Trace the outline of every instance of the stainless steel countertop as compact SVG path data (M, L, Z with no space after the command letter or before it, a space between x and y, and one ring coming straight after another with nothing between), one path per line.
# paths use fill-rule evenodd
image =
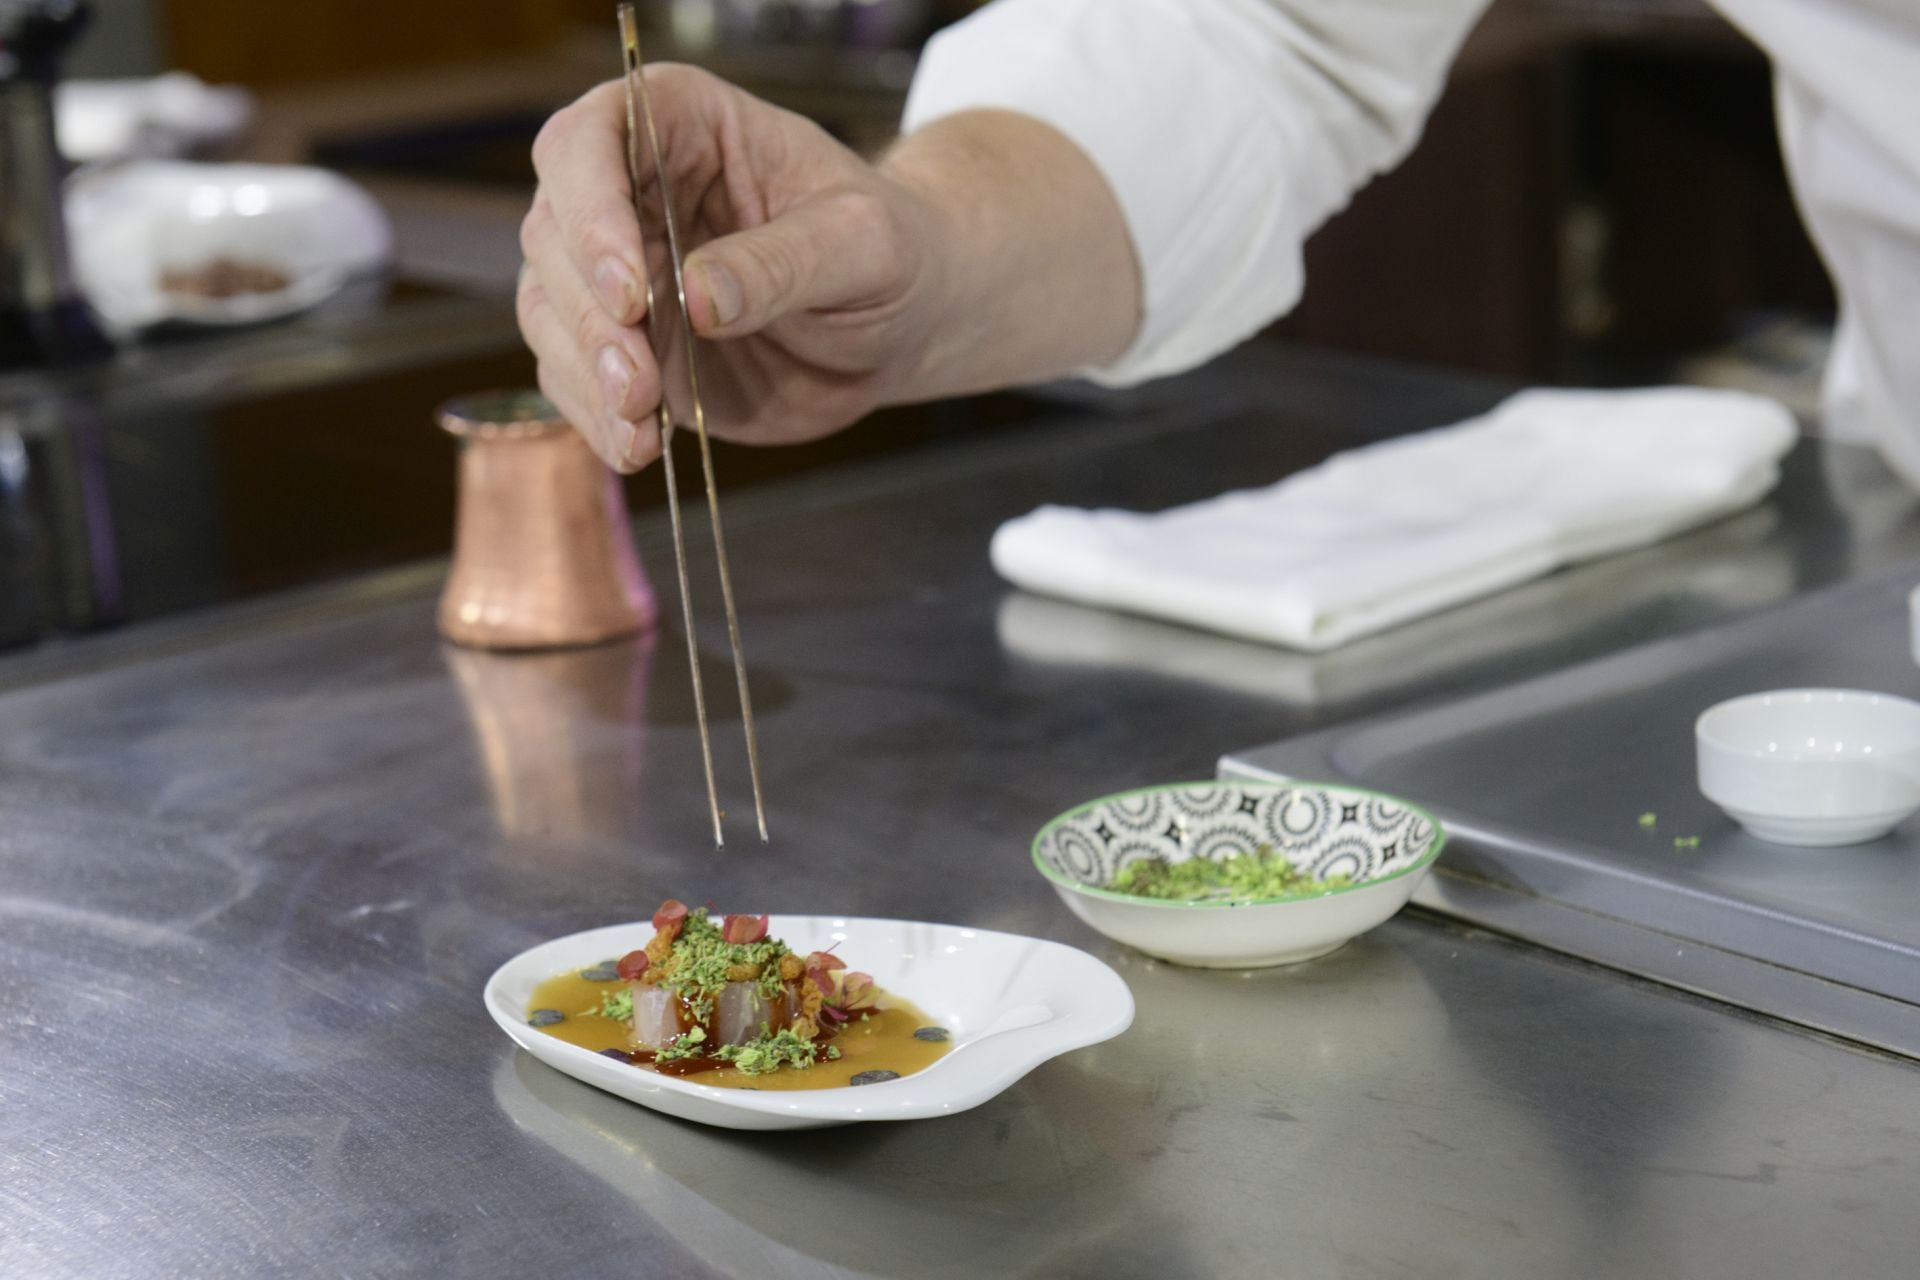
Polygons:
M1807 448L1766 507L1672 544L1548 580L1320 660L1300 658L1011 597L986 566L994 524L1044 501L1161 505L1268 479L1362 437L1446 421L1490 402L1499 389L1366 364L1264 352L1107 411L992 440L770 485L730 507L728 530L755 693L775 845L708 849L686 682L674 635L573 654L506 659L443 649L432 634L430 568L0 662L0 1276L240 1275L1514 1276L1909 1275L1920 1243L1920 1132L1911 1065L1414 913L1307 967L1242 974L1181 971L1111 946L1073 921L1027 864L1030 832L1073 801L1143 782L1207 775L1223 751L1446 692L1485 686L1755 606L1914 555L1913 501L1859 456ZM481 1011L479 988L494 966L537 940L646 914L667 894L745 909L897 915L1026 932L1082 945L1116 965L1138 997L1137 1025L1117 1041L1049 1063L991 1104L942 1121L773 1135L721 1132L663 1118L577 1084L516 1052ZM721 727L726 788L744 796L744 765ZM651 524L639 536L659 588L672 591Z

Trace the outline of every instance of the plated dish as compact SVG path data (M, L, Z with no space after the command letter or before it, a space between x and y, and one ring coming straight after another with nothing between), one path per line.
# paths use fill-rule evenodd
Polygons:
M1322 783L1185 782L1141 789L1089 801L1052 820L1034 837L1032 860L1072 912L1093 928L1152 956L1197 967L1252 968L1299 962L1324 955L1395 914L1411 896L1445 843L1439 821L1418 806L1369 790Z
M722 916L688 911L671 932L646 921L587 931L533 948L500 967L483 994L490 1015L518 1044L539 1059L587 1083L663 1112L711 1124L744 1129L800 1128L867 1120L919 1118L962 1111L986 1101L1051 1057L1119 1035L1132 1021L1133 1001L1123 980L1099 960L1061 944L988 931L913 922L802 916ZM755 951L760 972L725 974L741 961L735 947Z
M527 1023L557 1038L633 1066L719 1088L791 1090L868 1086L916 1073L945 1054L952 1042L949 1030L901 998L877 988L870 974L850 969L832 948L801 954L770 933L768 916L728 915L716 921L707 910L668 899L653 916L654 934L645 946L545 980L528 999Z

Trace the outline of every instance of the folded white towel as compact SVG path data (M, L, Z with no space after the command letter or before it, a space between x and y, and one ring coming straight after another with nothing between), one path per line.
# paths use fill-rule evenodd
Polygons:
M1739 392L1676 387L1626 391L1531 390L1517 394L1480 418L1344 453L1269 487L1235 493L1155 514L1045 507L1001 526L991 544L992 563L1005 578L1026 589L1306 650L1322 650L1575 562L1650 543L1750 505L1777 483L1777 463L1796 438L1795 420L1778 402Z
M223 141L241 132L253 119L256 104L249 92L234 86L209 86L185 72L173 72L153 78L97 81L71 80L57 86L55 104L56 135L60 151L67 160L78 163L123 159L139 153L155 156L178 155L194 147Z

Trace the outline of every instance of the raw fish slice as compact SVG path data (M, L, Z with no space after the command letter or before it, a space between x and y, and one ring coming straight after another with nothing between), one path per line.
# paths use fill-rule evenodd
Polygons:
M718 999L713 1029L719 1044L723 1045L747 1042L759 1038L764 1024L774 1030L785 1027L791 1019L793 1003L790 993L784 987L772 1001L764 998L757 983L729 983Z
M641 1047L656 1049L680 1035L680 1029L676 996L662 988L636 982L632 984L633 996L633 1030L635 1042Z
M796 1004L790 992L784 990L770 1002L761 995L757 982L729 982L717 999L711 1028L713 1047L749 1042L759 1037L763 1023L777 1029L789 1024ZM659 1048L682 1033L677 997L661 987L634 983L634 1039L641 1048Z

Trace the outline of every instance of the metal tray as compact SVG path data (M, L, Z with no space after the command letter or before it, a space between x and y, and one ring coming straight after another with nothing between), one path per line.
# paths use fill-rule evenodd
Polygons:
M1748 836L1697 791L1692 726L1700 711L1725 698L1766 688L1849 686L1920 697L1920 671L1911 655L1907 598L1920 574L1905 572L1831 588L1705 631L1671 638L1466 700L1381 716L1225 757L1222 776L1317 779L1361 784L1421 802L1437 811L1454 841L1414 901L1436 911L1807 1026L1920 1058L1920 818L1871 844L1823 851L1775 846Z

